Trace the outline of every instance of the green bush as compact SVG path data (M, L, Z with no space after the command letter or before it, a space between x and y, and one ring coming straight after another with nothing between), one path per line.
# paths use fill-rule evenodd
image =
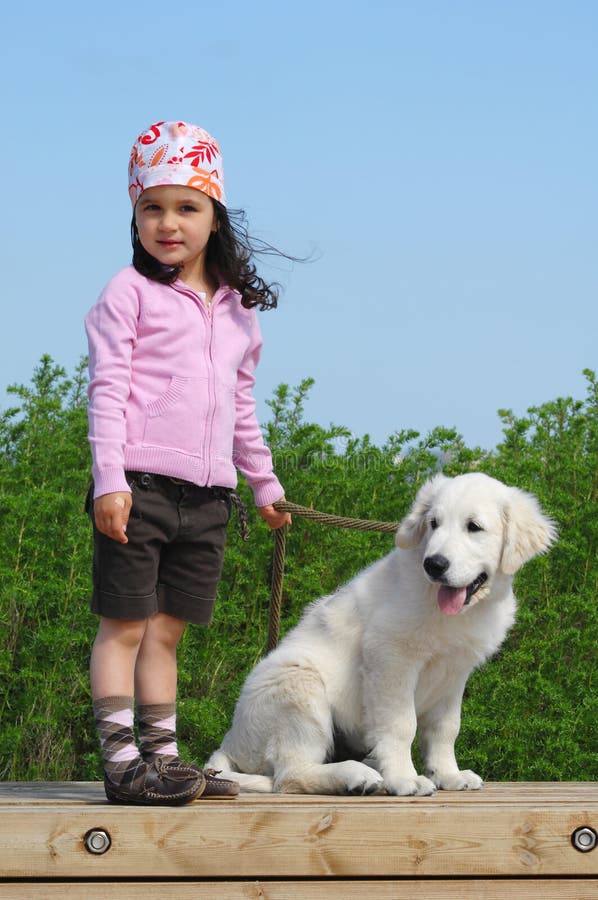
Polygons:
M595 688L598 576L598 391L594 374L587 370L588 394L586 400L559 399L530 410L524 419L502 410L504 439L492 453L466 447L457 432L439 427L425 437L408 430L394 434L380 448L336 425L326 428L304 421L304 402L313 382L308 379L293 390L282 384L270 403L272 415L264 430L290 501L347 516L398 522L424 479L441 468L450 475L476 468L536 494L545 510L559 522L560 539L548 555L530 562L516 577L516 593L521 603L517 623L499 654L470 679L465 698L459 748L461 764L477 769L490 780L597 780L598 699ZM91 529L83 508L90 467L87 439L85 364L81 363L71 379L46 356L34 372L31 385L10 387L15 403L0 418L0 777L5 780L50 779L94 779L100 776L100 760L92 717L86 668L97 622L90 612ZM223 579L211 628L188 627L179 650L179 734L185 755L198 761L205 759L226 731L243 678L264 652L267 636L273 536L258 518L246 486L239 486L249 512L251 538L244 544L232 519ZM333 589L392 547L392 536L335 529L295 517L287 542L282 631L294 625L306 603Z

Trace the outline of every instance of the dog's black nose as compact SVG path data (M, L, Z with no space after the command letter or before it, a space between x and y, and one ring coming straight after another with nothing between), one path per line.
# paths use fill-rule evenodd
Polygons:
M450 564L448 559L440 554L435 555L424 558L423 566L427 574L434 579L439 579L447 570Z

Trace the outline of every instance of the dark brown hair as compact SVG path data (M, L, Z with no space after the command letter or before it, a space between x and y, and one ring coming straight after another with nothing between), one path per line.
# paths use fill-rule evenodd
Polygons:
M216 213L217 229L209 238L206 254L206 268L221 283L226 284L240 293L242 305L247 308L257 307L262 310L276 308L278 300L279 285L275 283L267 284L257 273L253 258L254 254L278 255L290 260L295 260L265 242L254 240L247 234L245 213L241 210L228 210L220 203L212 198ZM133 251L133 265L140 274L161 283L169 284L176 280L181 271L181 266L165 266L147 252L141 243L133 213L131 232Z

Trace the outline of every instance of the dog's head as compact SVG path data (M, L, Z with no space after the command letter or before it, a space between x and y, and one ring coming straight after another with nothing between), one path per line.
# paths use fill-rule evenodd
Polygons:
M447 614L455 614L483 599L490 591L493 578L499 573L511 576L529 559L547 550L556 537L555 524L543 514L535 497L516 488L510 487L481 473L470 473L453 478L437 475L423 485L416 497L412 508L397 530L396 543L400 548L420 548L423 568L429 581L439 584L438 601L441 610Z

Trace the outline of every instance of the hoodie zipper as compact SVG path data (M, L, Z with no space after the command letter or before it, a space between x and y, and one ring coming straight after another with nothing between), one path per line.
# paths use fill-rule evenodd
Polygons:
M204 355L207 364L208 378L208 409L205 419L205 433L203 442L204 470L204 480L207 487L211 487L212 473L210 461L211 457L210 449L212 444L213 429L217 404L215 370L213 351L214 335L214 308L220 298L218 296L220 289L217 290L213 296L212 301L208 304L200 294L185 286L181 290L190 296L199 308L207 323L208 333L207 345L204 349Z
M209 373L208 386L210 402L210 406L208 411L209 425L206 422L206 436L204 440L204 456L207 468L205 475L206 486L211 487L212 477L211 464L211 453L208 452L212 444L213 429L215 417L217 400L216 395L216 387L215 370L213 354L214 324L214 315L213 313L215 302L216 293L209 305L200 299L208 321L209 331L208 349L209 367Z

